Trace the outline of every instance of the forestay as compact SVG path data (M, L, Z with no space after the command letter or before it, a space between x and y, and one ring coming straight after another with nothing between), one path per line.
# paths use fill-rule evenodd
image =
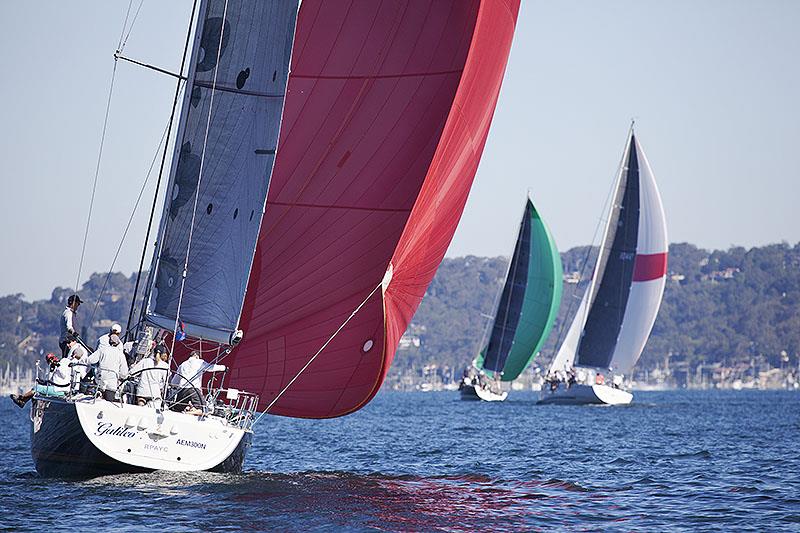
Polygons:
M202 2L196 33L170 177L149 284L149 297L146 315L149 322L171 330L178 320L190 336L226 343L237 328L276 152L299 0L209 0Z

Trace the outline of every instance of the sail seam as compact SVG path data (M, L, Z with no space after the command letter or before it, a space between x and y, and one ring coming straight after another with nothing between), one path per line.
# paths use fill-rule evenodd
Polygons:
M339 209L365 211L386 212L392 212L403 213L410 212L411 208L387 208L369 207L351 206L345 205L341 206L329 204L315 204L295 202L285 202L267 201L267 205L290 207L319 208L322 209Z
M347 318L308 361L276 396L254 422L253 426L265 415L300 376L324 350L362 308L369 300L382 286L382 279L367 296L352 312ZM284 360L284 365L286 364L286 360Z
M305 75L292 73L290 77L300 79L327 80L363 80L396 79L415 77L434 76L456 74L461 74L464 69L452 69L429 72L423 72L396 74L374 75L343 75L339 76L329 75Z

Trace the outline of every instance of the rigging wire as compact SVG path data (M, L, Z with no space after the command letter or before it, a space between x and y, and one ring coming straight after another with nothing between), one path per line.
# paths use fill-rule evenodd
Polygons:
M113 66L103 123L100 143L93 182L89 208L82 246L78 270L76 278L75 291L77 293L80 286L80 281L90 226L100 169L112 99L117 67L116 59ZM129 35L141 7L141 1L130 27L128 29L128 22L130 15L133 0L130 0L128 6L122 28L118 45L118 51L127 41L127 37L123 37L127 27Z
M591 242L584 257L583 264L579 273L579 282L583 278L584 274L588 267L594 243L597 239L600 228L610 220L602 218L609 209L613 209L613 205L609 206L613 201L618 181L622 172L625 159L625 151L624 149L614 177L611 181L611 185L608 191L601 211L601 215L597 222ZM572 312L576 300L581 301L586 291L592 289L595 280L593 278L591 284L584 291L580 298L576 298L575 294L570 295L573 297L564 316L565 320L561 323L553 350L553 356L548 366L552 366L557 356L566 333L568 329L577 318L573 316L572 320L566 320ZM602 254L603 242L600 242L597 258L592 268L595 270ZM587 304L584 317L588 315L590 305ZM633 122L630 127L633 128Z
M129 18L133 2L133 0L129 0L129 2L122 28L120 35L119 41L117 47L118 51L122 47L123 39Z
M299 377L313 362L322 352L344 328L349 322L361 309L383 284L383 279L352 312L348 317L337 329L319 349L275 397L261 414L256 419L253 424L254 425L266 414Z
M88 214L83 241L78 271L76 277L75 292L78 292L87 243L88 236L92 215L103 151L114 86L117 64L116 60L113 67L102 130L99 151L97 159Z
M121 239L118 246L112 262L109 268L101 290L98 296L89 321L89 325L93 323L94 317L107 287L107 285L129 230L151 175L161 147L162 143L164 143L169 129L169 123L165 128L155 152L136 200Z
M126 339L130 331L143 268L147 252L149 240L155 213L157 206L160 188L163 176L169 143L166 143L164 147L157 180L145 237L134 289L128 320L126 327ZM188 53L194 19L197 8L198 0L194 0L181 61L180 72L182 74L185 67L186 60ZM167 139L169 138L174 122L177 105L182 85L179 79L176 87L168 127ZM140 318L144 313L144 309L147 299L147 290L143 297Z
M140 0L139 5L135 13L127 32L123 40L121 36L120 43L117 49L118 52L121 53L126 45L137 19L140 11L142 7L144 0ZM133 0L131 0L131 4L129 4L129 12ZM124 33L124 27L123 30Z

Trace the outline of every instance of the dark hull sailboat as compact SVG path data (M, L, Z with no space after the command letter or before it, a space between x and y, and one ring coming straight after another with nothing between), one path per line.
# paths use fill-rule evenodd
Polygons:
M248 411L303 418L326 418L346 415L366 405L380 389L401 338L451 241L478 166L500 90L519 8L520 0L414 0L327 2L320 0L258 2L201 0L161 222L136 333L176 340L173 355L195 350L228 368L223 379L232 398L245 390L254 392ZM249 443L252 420L230 428L211 416L193 417L92 399L73 403L85 437L102 453L135 469L204 470L242 466L236 452ZM47 470L63 440L47 447L39 440L69 422L69 416L45 416L33 422L37 463ZM84 444L74 449L87 455L91 469L118 468ZM237 423L242 415L235 409L227 421Z
M76 403L57 399L44 399L38 398L33 400L31 413L32 425L31 433L32 455L37 472L43 477L77 478L87 478L113 474L150 472L156 469L138 465L131 462L117 459L101 450L93 441L90 433L83 426L77 411ZM223 473L240 473L252 439L252 432L244 432L241 439L230 454L215 465L204 470ZM136 439L127 435L134 433L138 436L141 432L140 428L124 423L106 432L103 436L125 439ZM96 400L108 404L109 409L120 410L119 404ZM192 453L196 447L191 446L192 450L185 450L178 445L182 449L178 453ZM150 445L163 449L167 447L164 443ZM182 439L198 445L200 441ZM134 448L126 448L126 453L132 453Z

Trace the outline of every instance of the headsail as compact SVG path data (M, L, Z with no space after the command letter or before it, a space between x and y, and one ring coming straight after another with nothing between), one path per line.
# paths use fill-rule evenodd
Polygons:
M618 374L629 373L641 354L656 318L664 290L667 260L667 244L666 223L662 203L650 166L632 130L626 148L606 228L605 236L594 272L592 284L583 298L564 341L550 367L550 372L564 370L575 364L582 366L611 369Z
M556 316L561 299L562 279L561 260L552 236L530 200L527 200L524 214L512 259L485 354L483 365L485 369L500 374L503 381L512 381L521 374L539 350L549 334Z
M224 343L237 328L276 152L299 0L278 0L267 2L248 0L208 0L202 2L180 120L171 173L148 290L147 321L170 330L178 318L189 335ZM184 263L188 267L183 279Z
M367 403L379 389L399 341L450 243L480 159L505 68L519 5L519 0L360 0L340 1L304 0L301 4L279 150L242 318L245 339L229 358L231 386L257 392L265 408L392 269L391 280L375 293L276 403L270 413L301 417L332 417L352 412Z
M639 212L639 176L638 159L630 137L626 162L612 201L605 238L599 256L596 282L578 351L577 358L579 365L597 367L607 367L613 354L626 309L633 270L638 232Z
M633 142L636 148L640 174L639 186L640 204L639 231L631 285L625 314L615 350L609 365L616 373L629 374L636 363L644 348L656 319L661 303L666 281L668 245L665 215L659 191L647 158L635 136Z

